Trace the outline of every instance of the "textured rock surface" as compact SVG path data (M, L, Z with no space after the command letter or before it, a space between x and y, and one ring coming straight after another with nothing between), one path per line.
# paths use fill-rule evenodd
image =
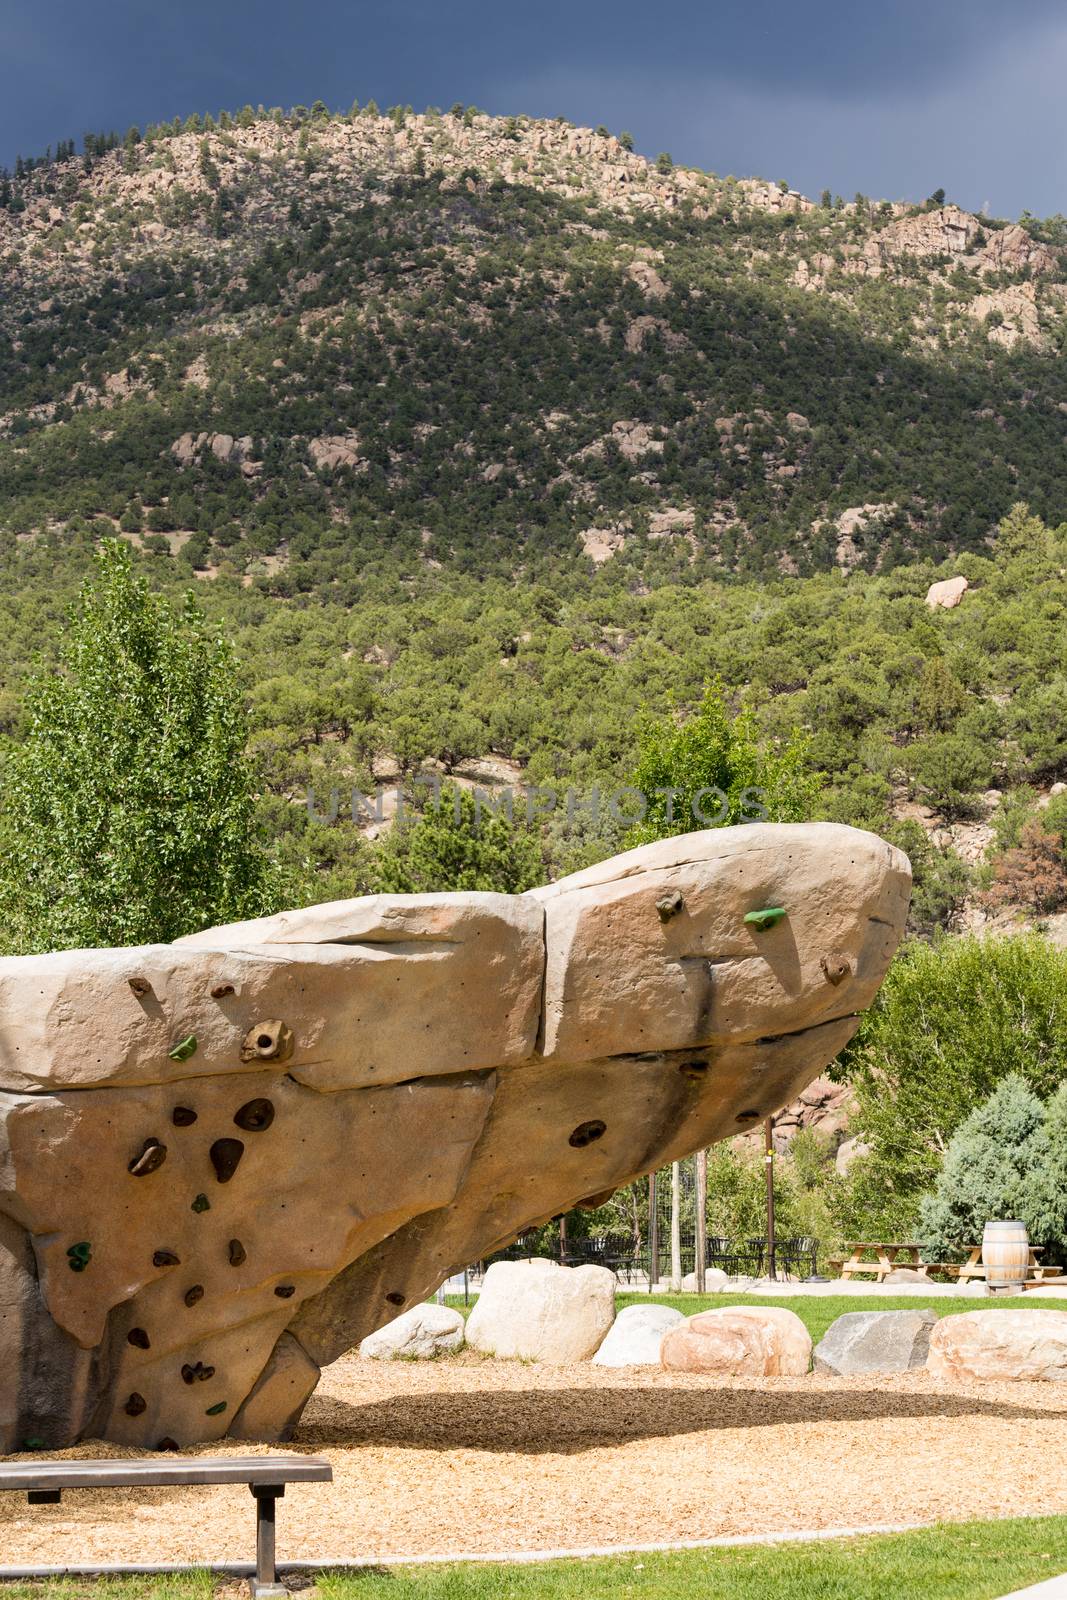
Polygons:
M547 1259L536 1258L516 1262L500 1261L489 1266L477 1301L467 1320L466 1341L473 1348L502 1358L515 1357L559 1365L588 1360L599 1347L615 1319L616 1279L611 1271L591 1264L569 1269Z
M903 928L910 878L905 858L874 836L827 824L728 828L655 843L530 895L371 896L208 931L172 945L0 959L0 1446L101 1436L131 1445L286 1436L326 1363L424 1299L452 1272L566 1208L750 1125L795 1097L844 1046L874 995ZM764 927L744 920L772 906L786 913Z
M617 1367L637 1365L659 1365L662 1340L667 1330L684 1321L683 1313L673 1308L660 1305L632 1305L621 1310L607 1335L593 1357L593 1363L600 1366Z
M363 1340L359 1346L360 1355L369 1359L386 1360L402 1358L430 1359L441 1354L458 1351L465 1343L464 1319L460 1313L445 1305L423 1304L406 1312Z
M942 608L949 609L957 607L970 586L966 577L958 576L953 578L936 582L929 587L924 602L932 609Z
M958 1378L1064 1381L1067 1377L1067 1311L1045 1310L1000 1310L992 1309L943 1317L931 1334L928 1367L934 1375Z
M760 1306L716 1309L697 1314L666 1333L661 1346L661 1364L669 1370L743 1377L802 1376L809 1370L813 1342L800 1318L783 1307Z
M925 1364L929 1348L930 1334L938 1319L932 1311L860 1312L843 1314L834 1321L814 1351L815 1371L839 1375L859 1375L867 1373L907 1371Z

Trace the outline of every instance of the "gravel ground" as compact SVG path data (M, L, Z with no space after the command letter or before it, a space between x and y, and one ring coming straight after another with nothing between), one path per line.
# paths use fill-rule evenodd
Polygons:
M489 1360L470 1353L442 1361L378 1363L347 1356L326 1371L292 1448L327 1456L335 1467L332 1485L294 1485L279 1507L279 1559L361 1559L392 1554L438 1555L641 1543L792 1530L1067 1512L1067 1390L1053 1383L950 1384L919 1373L874 1379L808 1378L726 1382L650 1369L555 1368ZM0 1564L241 1560L253 1553L253 1505L247 1489L68 1491L60 1507L29 1507L15 1494L0 1496ZM89 1444L64 1454L74 1457L124 1454L113 1447Z

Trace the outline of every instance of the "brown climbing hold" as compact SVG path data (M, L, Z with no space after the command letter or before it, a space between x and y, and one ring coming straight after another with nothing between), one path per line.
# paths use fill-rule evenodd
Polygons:
M609 1188L577 1202L577 1209L593 1211L606 1204L616 1192L614 1188Z
M131 1392L125 1404L124 1409L127 1415L134 1417L143 1414L147 1409L147 1403L143 1396L136 1392Z
M151 992L151 985L147 980L141 977L131 977L128 981L130 989L136 997L140 998Z
M198 1120L198 1113L191 1108L183 1106L176 1106L172 1112L172 1121L175 1127L189 1127Z
M155 1448L160 1452L177 1452L179 1447L176 1441L170 1437L166 1436L158 1442Z
M289 1284L275 1286L274 1293L277 1297L285 1299L292 1297L295 1292L295 1285Z
M221 983L212 987L210 991L211 997L216 999L220 999L226 996L234 994L235 990L233 984L227 983Z
M246 1102L235 1114L233 1120L236 1125L246 1131L264 1131L270 1127L275 1117L275 1108L269 1099L260 1097Z
M184 1295L185 1304L189 1307L196 1305L203 1297L205 1292L202 1285L197 1284L189 1288Z
M292 1032L282 1020L270 1019L256 1024L247 1032L241 1047L240 1056L243 1063L255 1060L286 1060L292 1053L294 1042Z
M247 1258L246 1250L239 1239L230 1239L228 1247L228 1257L230 1265L236 1267L244 1264Z
M661 921L666 923L679 914L684 909L684 900L679 890L671 890L656 902L656 909Z
M129 1330L127 1337L127 1342L132 1346L146 1350L150 1348L150 1339L145 1329L136 1327Z
M215 1368L198 1361L195 1365L185 1364L181 1367L181 1375L184 1382L190 1386L196 1381L205 1382L215 1375Z
M406 1297L402 1293L396 1292L390 1292L385 1295L386 1302L396 1306L404 1305Z
M167 1147L154 1137L146 1140L141 1153L128 1163L128 1170L132 1175L139 1177L151 1174L160 1168L167 1157Z
M821 968L828 982L835 986L841 983L852 971L851 962L847 956L839 952L830 952L821 958Z
M761 1120L761 1113L755 1109L750 1109L742 1111L738 1114L735 1120L739 1123L750 1123Z
M570 1145L576 1148L582 1148L600 1139L606 1131L606 1124L598 1119L594 1119L581 1124L573 1130L568 1141Z
M678 1068L682 1075L692 1080L701 1080L708 1071L709 1062L704 1061L693 1060L682 1063Z
M168 1267L175 1266L180 1264L180 1258L175 1252L165 1249L158 1249L153 1254L153 1265L157 1267Z
M223 1138L215 1141L211 1146L209 1154L217 1180L221 1184L229 1182L235 1174L244 1152L244 1145L239 1139Z

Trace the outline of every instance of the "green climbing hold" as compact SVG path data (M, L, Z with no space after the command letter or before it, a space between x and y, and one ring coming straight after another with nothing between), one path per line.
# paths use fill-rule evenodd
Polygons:
M786 909L782 907L770 907L762 910L749 912L744 917L744 921L758 931L766 931L787 915Z
M227 1408L228 1401L223 1400L208 1408L205 1414L208 1416L214 1416L223 1413Z
M197 1039L195 1035L189 1035L173 1047L169 1052L169 1058L174 1061L183 1062L191 1058L197 1050Z
M210 1210L210 1202L205 1194L201 1193L194 1198L190 1208L196 1213L202 1213Z
M35 1450L45 1448L45 1441L37 1437L29 1437L22 1440L22 1448L25 1450Z
M79 1272L84 1271L91 1259L91 1244L85 1240L71 1245L67 1249L68 1265L72 1271Z

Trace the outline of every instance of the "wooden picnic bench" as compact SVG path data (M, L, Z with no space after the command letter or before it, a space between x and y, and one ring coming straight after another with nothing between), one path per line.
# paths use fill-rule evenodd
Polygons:
M332 1465L319 1457L291 1455L265 1455L245 1457L196 1457L146 1460L139 1458L28 1460L0 1463L0 1490L25 1491L30 1504L58 1504L64 1489L87 1488L184 1486L247 1483L256 1504L256 1570L249 1587L255 1600L280 1600L288 1591L277 1580L275 1538L276 1501L284 1495L287 1483L332 1481Z
M861 1242L846 1244L850 1253L847 1259L831 1261L831 1266L839 1267L841 1278L846 1280L872 1273L880 1284L895 1267L905 1267L926 1276L934 1272L965 1282L986 1277L986 1268L981 1259L983 1246L979 1244L970 1247L968 1258L963 1264L924 1260L922 1244L905 1242ZM1058 1281L1059 1267L1041 1263L1039 1259L1044 1247L1031 1245L1025 1287L1034 1287L1044 1282ZM865 1259L867 1252L873 1252L878 1259Z

